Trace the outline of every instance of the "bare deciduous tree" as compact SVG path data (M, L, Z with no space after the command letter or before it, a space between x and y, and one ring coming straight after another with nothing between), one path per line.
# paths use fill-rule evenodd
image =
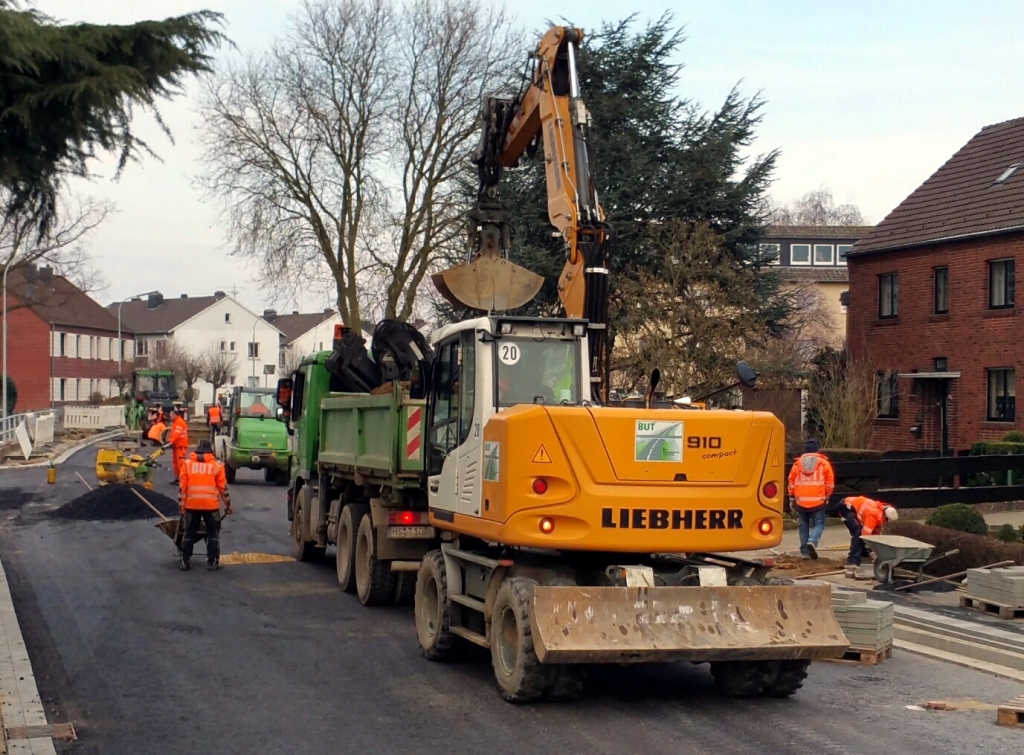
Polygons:
M280 366L281 377L285 377L291 374L298 369L305 355L301 353L297 350L291 347L285 347L282 353L282 363Z
M876 375L869 364L850 360L846 353L832 349L825 349L818 357L816 367L808 383L806 408L809 430L816 433L822 446L828 448L866 448L869 442L873 422L877 415L877 386Z
M294 21L292 33L268 53L221 72L207 88L202 105L206 170L200 183L223 203L235 252L256 261L261 279L279 298L321 284L333 287L344 322L358 328L363 308L374 307L386 317L408 317L414 310L416 293L441 245L462 230L454 182L475 135L475 121L483 94L494 92L510 81L524 45L503 12L461 0L306 0Z
M831 191L825 186L804 195L802 198L787 206L771 207L769 214L770 222L778 224L832 226L850 226L865 225L865 220L859 208L851 204L835 205Z
M195 385L203 377L204 367L204 359L180 343L171 340L166 342L166 347L160 355L152 360L153 368L158 369L169 370L174 373L176 383L180 386L184 386L183 399L187 402L194 401L196 396Z
M238 368L238 358L236 354L229 352L221 351L217 343L212 343L202 357L202 379L210 383L213 387L213 400L216 401L218 389L228 384L231 376L235 374Z

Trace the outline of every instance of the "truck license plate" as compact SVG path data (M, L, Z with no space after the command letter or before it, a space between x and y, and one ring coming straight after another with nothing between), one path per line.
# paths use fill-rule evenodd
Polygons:
M387 532L387 537L395 539L429 539L435 537L435 529L431 526L389 526Z

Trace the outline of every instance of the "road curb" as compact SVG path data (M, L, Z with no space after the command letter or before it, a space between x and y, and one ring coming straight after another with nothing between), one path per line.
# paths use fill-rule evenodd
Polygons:
M0 470L13 469L27 469L48 467L51 463L55 466L62 464L68 460L72 455L85 448L96 443L111 439L125 433L123 429L109 431L86 439L66 449L54 458L25 464L0 468Z
M46 714L43 707L27 650L17 617L3 565L0 561L0 725L0 737L10 727L47 726ZM51 737L6 740L4 751L12 755L16 753L30 753L34 755L57 755Z

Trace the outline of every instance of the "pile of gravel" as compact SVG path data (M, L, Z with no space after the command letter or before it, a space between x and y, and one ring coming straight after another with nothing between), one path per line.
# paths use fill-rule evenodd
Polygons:
M135 494L133 488L143 495L151 504L169 518L177 518L179 510L177 501L152 490L147 490L140 486L125 484L112 484L95 488L53 511L52 516L65 519L93 521L128 521L157 517Z

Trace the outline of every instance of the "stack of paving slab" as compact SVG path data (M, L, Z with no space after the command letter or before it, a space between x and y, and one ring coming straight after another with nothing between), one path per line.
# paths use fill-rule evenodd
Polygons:
M981 568L967 570L967 596L973 599L1002 606L1007 606L1016 609L1024 609L1024 566L1014 566L1002 568L993 569Z
M843 630L852 648L880 651L892 646L894 635L894 608L891 602L869 600L864 592L833 587L832 594L833 611L838 623Z

